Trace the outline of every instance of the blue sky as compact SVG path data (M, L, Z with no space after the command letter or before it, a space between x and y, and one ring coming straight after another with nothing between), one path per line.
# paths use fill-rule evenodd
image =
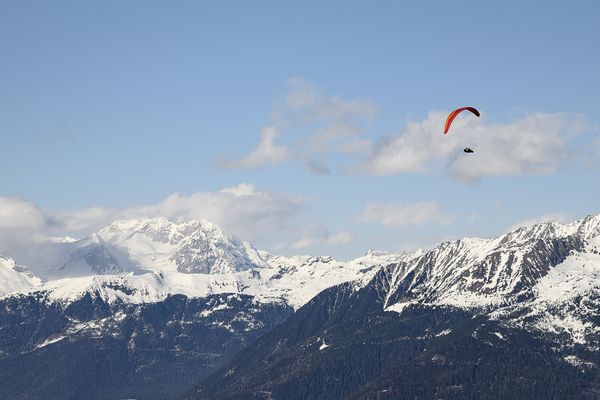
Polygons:
M596 2L428 2L226 2L1 2L0 16L0 194L5 200L4 221L27 219L32 205L45 221L35 226L48 234L82 235L113 219L159 214L175 219L208 218L261 247L280 253L326 253L342 258L357 256L372 247L396 252L459 237L495 235L522 221L550 217L564 221L600 212L600 168L599 119L600 55L598 51L600 5ZM475 105L483 114L479 120L462 115L448 138L441 134L444 113L464 105ZM475 146L475 154L464 160L463 146Z

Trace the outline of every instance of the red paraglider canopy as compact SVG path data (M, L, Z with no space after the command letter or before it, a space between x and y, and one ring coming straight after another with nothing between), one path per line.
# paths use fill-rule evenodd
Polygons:
M447 118L445 124L444 130L444 134L447 134L448 130L449 130L450 126L457 115L463 111L467 110L479 117L480 115L479 111L473 107L463 107L455 110L450 113Z

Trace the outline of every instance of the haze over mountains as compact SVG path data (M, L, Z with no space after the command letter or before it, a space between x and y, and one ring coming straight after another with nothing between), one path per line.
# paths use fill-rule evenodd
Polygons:
M0 259L0 380L12 383L2 388L0 395L15 398L73 397L112 398L122 397L167 398L183 396L196 385L188 396L202 398L263 398L260 393L272 393L275 398L294 398L290 393L316 394L300 390L298 385L321 387L316 376L336 364L327 354L336 354L339 369L335 374L362 377L353 383L326 383L333 388L327 398L368 397L387 384L395 390L406 390L380 378L406 369L419 353L435 349L448 363L459 355L440 338L455 338L455 345L467 349L510 346L537 354L539 349L552 349L542 361L574 373L584 384L578 395L593 389L600 338L600 216L590 216L567 225L550 222L521 228L492 239L467 238L442 244L430 250L398 255L372 251L354 260L343 263L326 256L281 257L259 250L204 220L176 223L160 218L118 221L83 239L48 239L43 243L49 255L41 264L23 266L6 256ZM367 352L389 351L390 358L369 358L366 365L349 361L366 350L359 350L358 338L371 346ZM412 350L388 346L403 338ZM24 370L37 377L39 385L29 385ZM551 395L568 396L560 382ZM58 354L62 360L60 368L48 368ZM214 383L202 381L216 372ZM364 332L365 324L374 324L371 332ZM167 385L158 376L172 376ZM509 388L513 375L501 384ZM404 324L407 318L414 321L412 328ZM99 362L85 368L91 358ZM427 398L426 390L415 395ZM282 370L277 363L290 365ZM472 389L462 386L463 394Z

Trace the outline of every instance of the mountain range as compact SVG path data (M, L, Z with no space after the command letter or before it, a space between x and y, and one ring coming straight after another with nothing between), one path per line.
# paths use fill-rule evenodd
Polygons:
M441 244L431 250L400 254L371 251L347 263L325 256L280 257L258 249L206 221L173 222L162 218L117 221L83 240L47 238L42 244L49 255L35 265L3 256L0 262L0 398L204 398L209 399L380 398L599 398L597 369L600 345L600 216L595 215L567 224L549 222L520 228L491 239L466 238Z

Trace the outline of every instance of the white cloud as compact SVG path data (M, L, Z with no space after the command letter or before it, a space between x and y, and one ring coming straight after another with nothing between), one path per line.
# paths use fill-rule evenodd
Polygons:
M335 246L341 246L351 244L357 241L357 237L350 232L342 230L335 233L331 233L326 229L322 227L313 227L307 229L302 237L289 244L287 247L296 250L303 249L321 244L327 244Z
M288 91L283 100L273 107L271 126L264 129L255 150L238 160L219 163L224 167L233 168L255 168L270 164L274 164L293 159L303 161L305 166L313 173L322 174L328 172L328 166L314 161L314 155L338 152L345 153L363 151L370 143L359 137L365 133L365 127L368 121L374 118L378 108L371 102L363 100L349 100L326 94L320 87L301 78L296 77L288 80ZM286 136L289 145L275 143L279 132Z
M284 103L277 106L272 114L275 122L288 129L295 129L304 128L308 135L304 143L308 152L326 152L334 149L338 146L344 146L348 140L354 141L358 136L364 132L366 122L374 118L377 112L377 108L372 102L363 100L348 100L326 94L319 86L295 76L288 81L289 90Z
M4 256L13 257L17 254L26 254L35 251L36 244L42 235L49 227L49 220L39 208L34 204L28 201L22 199L6 197L0 197L0 256Z
M328 237L327 240L328 243L334 245L347 245L352 243L356 241L357 239L355 235L347 231L340 231L338 232L333 234Z
M467 115L454 121L450 133L443 135L442 130L447 112L430 112L427 118L420 122L409 122L403 131L375 146L365 163L365 168L369 173L380 175L427 172L439 168L446 168L454 178L465 181L475 181L487 176L525 175L532 174L551 174L567 162L574 153L570 141L586 127L581 117L556 114L534 113L510 123L488 124L483 118L477 118ZM461 151L465 146L474 149L476 154L465 154Z
M290 248L295 250L304 249L314 245L316 241L314 238L310 237L304 237L295 241L289 245Z
M217 192L198 192L190 195L172 194L160 203L135 207L115 212L109 219L118 219L141 218L161 216L176 221L184 221L194 219L205 219L215 223L230 232L250 241L255 240L263 235L283 228L291 216L297 212L304 202L301 198L284 194L259 191L251 184L242 184L225 188Z
M44 212L31 202L19 199L0 197L0 238L3 248L9 247L8 242L14 243L19 232L19 241L31 241L34 237L72 234L78 236L90 234L118 219L163 217L176 221L182 221L194 219L206 219L219 225L224 229L247 240L254 240L278 229L283 229L288 221L302 206L304 202L301 198L284 194L259 191L251 184L242 184L232 187L228 187L216 192L199 192L188 195L176 193L169 196L164 200L156 204L143 205L120 210L97 207L54 213L48 211Z
M81 209L59 213L49 217L54 231L59 232L63 231L68 233L79 232L88 232L95 231L110 220L115 215L115 211L108 208L96 207L89 208Z
M40 209L32 203L28 201L16 198L4 197L0 197L0 230L5 230L29 232L36 232L46 228L47 224L46 218Z
M294 196L257 190L256 186L249 184L241 184L213 192L198 192L190 195L172 194L161 202L118 210L100 207L72 210L59 213L41 209L31 202L14 198L0 197L0 255L11 257L19 262L32 267L42 265L52 258L56 249L51 243L58 237L70 236L82 238L119 219L163 217L179 222L194 219L205 219L215 223L226 231L251 242L271 241L274 236L286 234L286 230L296 214L303 206L304 200Z
M291 158L292 154L287 146L275 143L278 136L278 131L276 127L265 127L262 131L260 140L255 150L238 160L220 162L224 167L231 168L254 168L261 167L267 164L278 164Z
M444 124L445 112L431 112L423 122L409 122L401 133L393 137L387 138L373 148L373 152L366 162L365 167L368 172L378 175L384 175L415 172L426 172L430 164L456 150L459 144L457 135L442 135L440 128Z
M346 99L325 93L321 87L298 77L288 79L288 90L284 98L273 107L270 127L264 129L255 149L238 160L219 163L226 168L255 168L292 160L300 161L313 174L327 174L331 168L322 160L327 159L329 164L340 161L341 157L362 158L362 171L376 175L387 175L441 171L460 181L475 182L485 177L552 174L571 160L578 158L574 138L587 126L582 117L564 114L533 113L505 123L488 123L483 115L480 119L468 113L455 119L448 135L441 133L448 111L431 111L423 121L409 121L400 132L375 143L365 135L369 123L377 113L376 105L368 100ZM591 166L598 157L589 150L586 162ZM475 150L475 154L466 154L462 151L466 146ZM356 168L346 166L346 170L355 172ZM287 144L277 143L279 139Z
M451 222L452 218L441 210L440 206L435 202L422 202L413 204L393 203L373 203L367 204L364 210L358 217L359 222L368 222L380 224L384 226L419 226L427 223L446 224Z

